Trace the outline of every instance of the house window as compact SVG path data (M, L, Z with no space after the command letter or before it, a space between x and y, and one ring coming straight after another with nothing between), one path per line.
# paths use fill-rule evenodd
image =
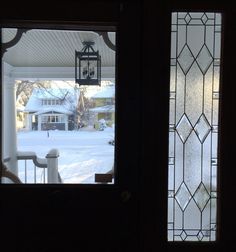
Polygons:
M170 107L169 120L169 167L168 190L168 241L216 241L217 229L217 197L218 193L217 184L218 142L218 127L220 88L221 44L221 13L185 12L172 12L171 49L170 80L170 94L169 103Z
M46 116L42 116L42 122L45 123L59 122L63 122L63 117L59 115L50 115Z
M3 104L3 161L8 170L17 176L24 183L51 183L74 184L98 184L102 183L115 184L115 179L114 175L115 159L115 103L108 107L105 99L98 104L94 105L92 97L99 93L106 94L106 98L111 101L115 100L116 80L116 30L115 26L99 27L96 31L96 26L90 27L86 30L84 26L82 30L62 29L22 29L12 24L11 28L1 28L3 57L2 58L2 76ZM102 73L100 86L81 85L75 82L75 51L82 51L85 40L93 42L94 50L100 53L102 60ZM18 118L16 112L18 108L14 105L16 100L24 97L22 117L22 123L17 123ZM100 121L98 115L99 111L111 113ZM50 179L50 172L52 168L56 173L55 177ZM94 109L98 111L93 113L89 109ZM2 182L9 183L8 179ZM53 167L48 167L53 163Z
M43 99L42 101L42 105L47 105L45 106L52 105L60 105L61 103L62 102L58 99Z

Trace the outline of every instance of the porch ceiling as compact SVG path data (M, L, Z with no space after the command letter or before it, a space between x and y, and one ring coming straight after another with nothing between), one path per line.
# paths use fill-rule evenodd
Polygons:
M115 67L115 51L108 47L104 41L102 36L95 32L87 31L54 30L33 29L28 31L22 35L21 39L13 46L6 51L3 56L3 61L14 67L74 67L75 57L75 50L81 50L83 47L82 41L91 41L95 42L94 49L99 51L101 57L102 67ZM10 41L16 36L16 29L4 28L2 31L2 42L5 43ZM108 36L111 42L115 45L115 32L108 32Z

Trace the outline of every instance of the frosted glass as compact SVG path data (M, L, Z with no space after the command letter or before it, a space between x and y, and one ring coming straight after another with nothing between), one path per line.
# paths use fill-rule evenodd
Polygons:
M211 181L210 182L211 176L211 134L208 134L208 135L203 144L202 151L202 165L204 168L202 172L202 181L206 187L209 193L210 193L210 189Z
M175 142L174 137L175 137L174 132L169 132L169 159L173 157L174 157L174 140Z
M221 49L220 51L221 45L221 33L215 33L215 45L214 49L215 47L214 53L214 57L216 58L220 58L220 53Z
M175 118L174 113L173 113L175 109L175 102L176 101L172 100L170 102L170 111L171 111L173 112L169 114L169 122L170 124L174 124Z
M183 142L185 142L189 136L192 130L192 127L187 117L185 116L187 115L183 115L183 116L179 122L176 128L176 132L177 131L180 138Z
M184 146L181 140L177 137L176 136L175 143L175 168L174 166L175 173L175 177L170 178L168 179L173 179L175 183L175 192L176 192L183 181L183 175L184 159L182 158L184 154Z
M191 198L191 195L188 189L184 183L183 182L175 196L176 201L178 202L181 209L184 210L187 206Z
M219 91L219 81L220 67L215 66L214 69L214 85L213 88L214 86L214 91Z
M191 123L194 125L197 121L202 112L202 108L203 88L203 77L201 72L199 68L196 63L194 63L186 77L185 99L185 109Z
M212 56L208 48L204 45L201 50L197 57L197 62L199 66L199 67L202 71L204 75L205 74L210 66L213 60Z
M205 13L191 12L188 14L192 17L190 18L197 19L201 20L201 18L204 14Z
M187 29L187 43L191 51L195 58L198 54L204 44L204 35L203 31L204 27L202 26L195 26L193 27L189 26L191 27Z
M214 55L214 36L212 36L210 35L214 33L214 26L206 26L205 29L206 34L205 39L205 43L207 47L211 54L212 55ZM208 35L209 33L209 37Z
M191 200L191 201L188 207L185 212L184 218L184 229L191 231L193 231L195 228L195 232L197 235L196 229L200 229L200 224L201 214L197 206L194 201L195 200ZM194 215L194 219L193 217Z
M183 101L185 92L185 80L186 78L184 74L180 68L178 64L177 67L177 77L175 81L176 90L176 104L177 110L175 112L176 122L178 122L182 116L184 112L184 105ZM178 84L177 86L176 84L177 82Z
M195 133L193 132L190 136L188 140L185 145L184 160L184 180L190 191L193 194L201 181L201 144L198 139Z
M171 66L170 82L170 90L171 92L175 92L175 88L176 76L176 63L175 66Z
M173 13L172 16L172 24L176 24L177 22L177 13Z
M215 241L217 233L217 175L218 159L217 155L218 149L218 129L220 90L219 88L220 72L221 30L221 14L216 13L188 12L172 13L174 27L176 29L172 29L171 44L171 53L169 114L169 154L168 199L168 241Z
M175 58L176 56L176 33L175 31L174 33L172 28L171 41L171 58Z
M203 112L205 116L209 123L211 121L212 109L211 110L212 97L212 93L213 89L212 85L213 81L213 65L211 65L204 77L204 98L203 96L204 101Z
M173 165L169 165L169 177L172 178L173 178L174 174L174 169ZM168 190L171 191L169 190L174 190L174 180L172 179L168 185Z
M177 41L178 41L177 45L178 51L177 49L177 54L179 54L185 45L186 39L185 41L187 27L184 25L178 25L177 28L178 26Z
M202 114L195 126L194 128L195 132L197 135L201 143L202 143L206 140L205 139L210 131L211 129L211 127L204 114Z

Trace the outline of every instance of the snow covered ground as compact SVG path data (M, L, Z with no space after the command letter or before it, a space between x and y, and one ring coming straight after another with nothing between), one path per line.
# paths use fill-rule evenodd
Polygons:
M18 132L17 136L18 138L18 151L32 151L36 152L37 156L44 159L50 149L55 148L59 149L58 167L63 183L94 183L94 173L105 173L110 170L111 170L114 162L114 146L109 144L108 141L114 138L114 129L109 127L102 131L98 131L91 129L81 129L77 131L49 131L49 138L46 131ZM34 166L30 159L27 163L27 183L33 182L33 174ZM25 161L18 161L19 176L24 183L25 179ZM43 168L37 168L37 176L42 182L43 176Z

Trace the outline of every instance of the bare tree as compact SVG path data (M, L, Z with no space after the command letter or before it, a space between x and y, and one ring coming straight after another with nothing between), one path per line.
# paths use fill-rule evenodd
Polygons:
M21 99L21 103L24 107L26 105L32 93L34 88L38 88L45 89L51 86L50 82L46 81L40 82L25 80L21 80L23 81L17 81L16 84L16 100Z

